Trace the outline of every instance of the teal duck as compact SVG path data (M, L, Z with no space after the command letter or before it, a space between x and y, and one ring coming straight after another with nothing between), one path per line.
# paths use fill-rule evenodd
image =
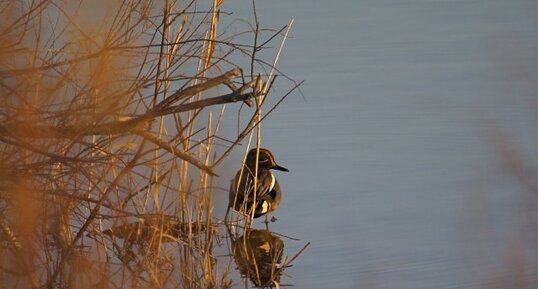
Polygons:
M254 217L257 218L278 209L281 201L281 191L280 186L275 176L270 170L290 171L289 170L277 164L274 155L268 149L260 148L257 160L258 165L257 182L256 196L254 205L254 180L256 165L256 155L257 149L255 148L248 152L243 168L238 171L231 185L229 197L229 207L239 212L250 214L252 209L254 209Z

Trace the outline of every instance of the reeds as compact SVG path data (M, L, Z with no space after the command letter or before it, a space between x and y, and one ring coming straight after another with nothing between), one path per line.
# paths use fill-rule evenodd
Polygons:
M261 75L254 71L275 69L258 58L256 52L267 47L284 29L273 31L261 45L257 42L260 32L258 24L238 34L218 35L221 1L216 0L206 7L200 1L158 2L143 0L104 1L100 6L96 1L65 2L45 0L17 0L0 3L0 158L0 288L227 288L231 286L230 268L220 266L213 253L219 235L213 210L214 179L222 162L265 118L289 93L284 94L275 106L262 113L265 96L269 95L275 78ZM222 127L236 118L243 103L255 106L236 134L222 133ZM236 38L246 33L254 36L254 44L237 43ZM251 64L248 73L244 71L242 62ZM227 103L239 103L230 108Z

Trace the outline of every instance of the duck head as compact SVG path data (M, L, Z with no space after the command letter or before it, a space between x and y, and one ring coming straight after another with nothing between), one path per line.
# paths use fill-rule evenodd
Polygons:
M286 168L281 166L276 163L275 158L271 151L264 148L260 148L258 158L258 168L265 169L271 169L283 171L287 172L290 171ZM249 151L246 158L246 165L250 168L255 168L256 164L256 157L257 149L255 148Z

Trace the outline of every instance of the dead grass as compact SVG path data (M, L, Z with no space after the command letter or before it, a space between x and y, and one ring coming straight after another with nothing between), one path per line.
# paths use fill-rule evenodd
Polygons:
M267 71L275 68L258 58L256 53L282 38L282 31L269 31L263 40L257 21L242 32L230 35L219 35L218 29L223 1L215 1L206 7L197 0L183 2L138 0L108 1L90 1L16 0L1 2L0 10L0 170L0 288L229 288L232 284L229 267L223 270L213 252L219 234L213 214L214 179L223 160L254 131L275 107L269 107L262 114L262 108L275 80L272 73L263 77L255 71ZM236 119L244 103L255 106L248 112L248 121L240 124L238 134L224 135L221 128ZM238 43L235 38L251 34L255 44ZM247 63L249 71L245 73L241 62ZM279 105L289 92L280 97Z

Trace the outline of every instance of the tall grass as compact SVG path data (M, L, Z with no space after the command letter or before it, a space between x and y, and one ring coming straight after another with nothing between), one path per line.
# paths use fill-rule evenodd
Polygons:
M218 29L223 1L153 1L146 0L92 1L16 0L0 2L0 288L227 288L231 286L230 268L222 269L213 253L213 245L219 236L213 211L214 178L226 157L254 131L275 107L261 110L276 78L257 74L275 67L258 58L257 52L267 47L282 36L282 31L267 31L263 42L258 22L237 33L219 35ZM243 104L256 105L247 111L250 115L235 134L224 134L221 127L236 117ZM245 38L254 41L238 43Z

